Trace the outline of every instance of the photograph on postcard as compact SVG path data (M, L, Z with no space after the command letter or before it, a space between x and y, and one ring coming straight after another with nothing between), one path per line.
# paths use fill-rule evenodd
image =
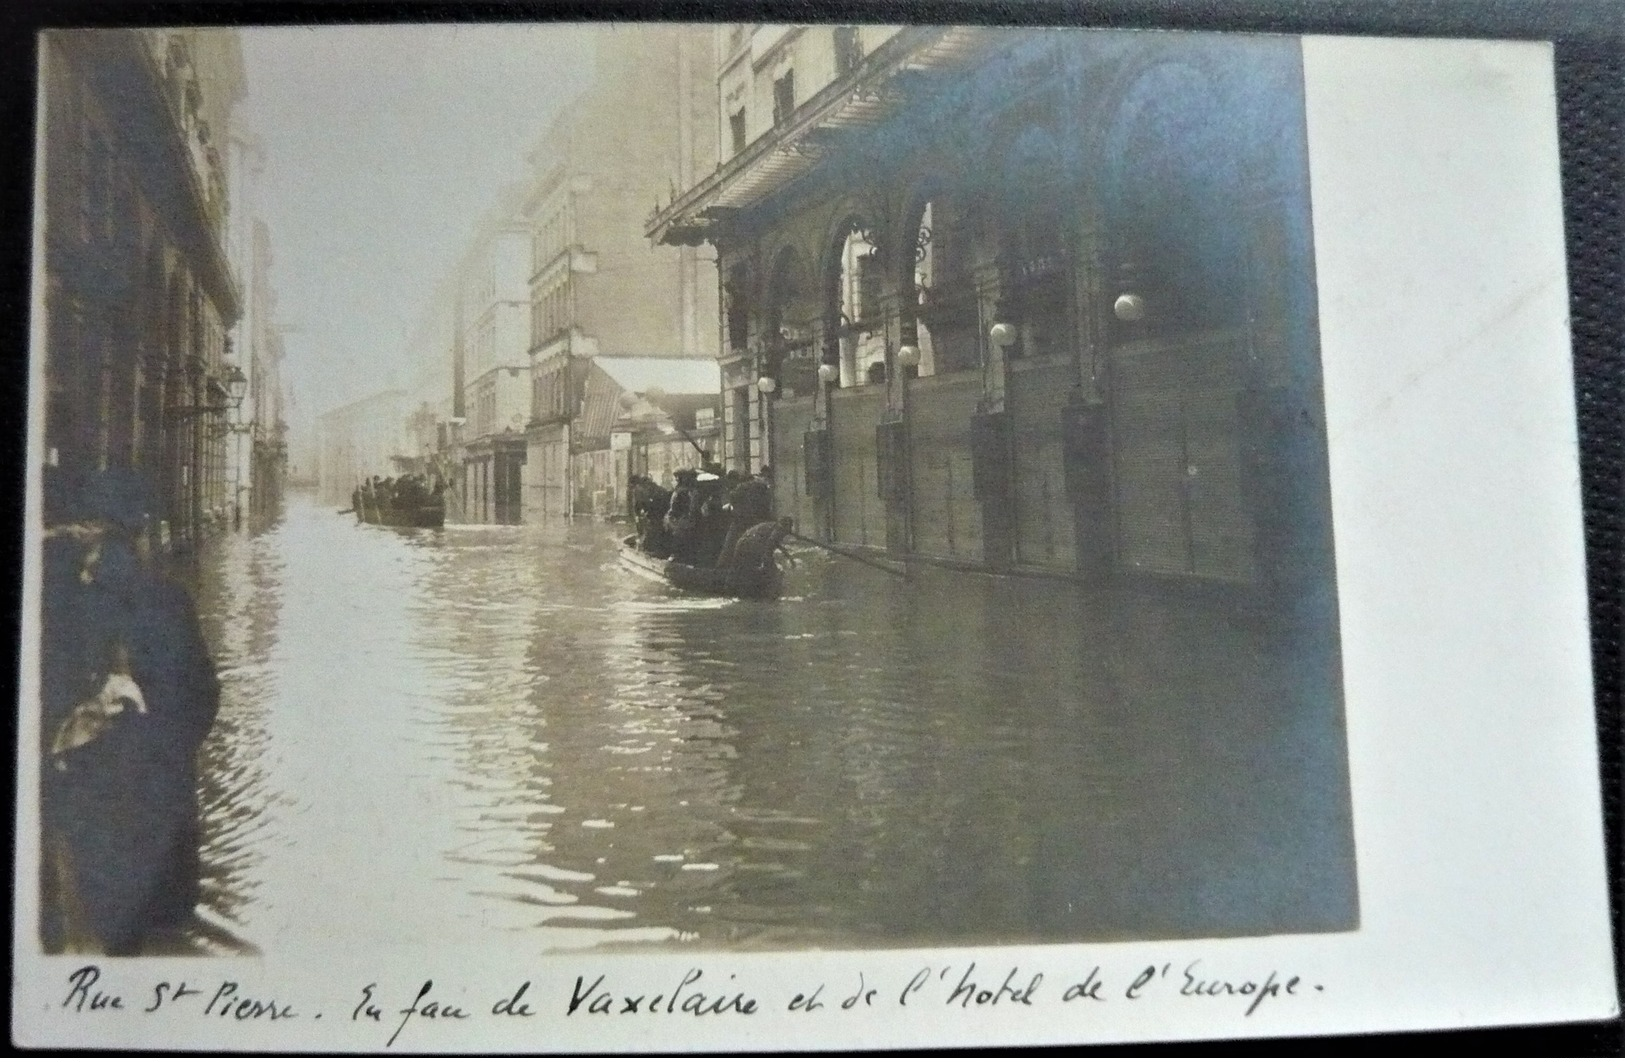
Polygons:
M590 948L800 950L1183 939L1354 931L1360 923L1343 698L1300 45L1297 38L975 27L607 25L62 30L43 34L38 371L42 395L38 742L37 943L46 954L255 955L333 946L386 953L395 941L529 953Z

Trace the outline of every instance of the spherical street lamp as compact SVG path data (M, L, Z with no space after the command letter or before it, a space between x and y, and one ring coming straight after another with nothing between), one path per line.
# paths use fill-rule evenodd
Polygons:
M763 375L757 380L756 385L759 392L765 395L771 394L776 390L777 384L774 378L768 375Z
M1018 333L1014 325L1004 322L1000 322L993 325L989 332L989 338L993 345L1000 348L1009 347L1017 341Z
M1139 321L1144 317L1145 309L1144 300L1140 295L1133 293L1126 293L1117 297L1113 305L1113 313L1119 320L1127 322Z
M914 368L920 364L921 354L919 347L910 344L906 344L899 347L897 351L898 364L905 368Z
M820 380L826 384L832 383L838 379L839 375L839 367L830 363L822 363L818 368L817 373Z

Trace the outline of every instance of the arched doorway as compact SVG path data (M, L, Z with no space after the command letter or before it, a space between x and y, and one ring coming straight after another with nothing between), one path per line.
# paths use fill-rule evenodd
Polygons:
M826 243L822 273L822 306L823 328L820 363L838 370L826 394L825 420L830 458L827 477L831 497L827 517L830 537L847 544L884 546L887 542L887 514L878 492L877 429L887 404L888 359L882 302L883 278L879 237L861 217L849 216L837 224Z
M909 549L922 555L976 563L984 557L982 511L973 489L971 424L983 397L981 313L975 275L975 217L969 196L936 180L918 189L905 216L896 269L901 298L900 344L915 346L920 352L917 374L907 385L907 441L909 520Z
M772 258L763 295L758 381L733 390L728 415L738 424L743 417L742 434L735 434L736 460L748 454L753 468L771 467L777 509L809 533L825 534L825 491L819 468L808 468L810 453L816 462L819 444L813 440L818 388L817 361L812 325L818 314L806 262L794 247L784 246ZM774 381L770 393L758 389L763 377Z
M881 296L883 284L880 249L866 222L854 217L843 222L833 239L825 276L825 361L839 365L839 386L843 388L884 382L887 369Z
M1247 168L1243 108L1227 104L1222 83L1196 65L1174 61L1147 69L1128 89L1107 132L1104 173L1108 220L1107 289L1112 401L1113 464L1119 564L1125 571L1249 583L1255 578L1253 520L1244 497L1238 405L1246 383L1247 262L1242 177Z
M1017 129L1000 154L1006 161L997 198L999 209L999 319L1015 326L1018 338L1003 350L1002 364L994 364L995 383L1002 386L1002 406L989 449L998 456L989 465L984 496L989 560L1060 571L1076 570L1078 513L1068 492L1063 413L1080 381L1077 317L1077 222L1083 190L1075 166L1069 166L1054 110L1046 107Z

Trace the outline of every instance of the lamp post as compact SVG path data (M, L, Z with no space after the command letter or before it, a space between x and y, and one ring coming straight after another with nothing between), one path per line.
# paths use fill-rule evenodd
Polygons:
M202 469L198 467L204 460L204 437L218 438L228 433L231 427L206 429L195 421L191 434L191 454L181 468L181 483L188 496L187 513L187 535L190 546L195 546L196 533L201 524L202 496ZM228 414L238 409L246 396L249 381L238 365L230 364L223 380L208 379L207 387L223 396L223 402L202 402L187 406L171 407L168 414L181 422L208 415Z
M893 476L903 476L903 519L905 548L910 555L915 549L914 522L915 499L913 490L911 380L921 361L921 352L916 342L905 342L896 350L896 360L899 367L900 407L902 427L902 453L895 457L900 467L894 468Z
M756 387L760 396L762 437L758 461L759 466L769 464L774 428L774 412L773 397L778 388L778 381L771 373L765 372L756 380ZM745 474L751 474L747 453Z

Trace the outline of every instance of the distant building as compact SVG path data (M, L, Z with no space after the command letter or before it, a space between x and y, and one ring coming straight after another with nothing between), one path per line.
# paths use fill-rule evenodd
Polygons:
M406 353L410 415L406 429L415 471L439 480L446 488L443 495L448 523L466 522L463 511L464 445L467 429L464 377L463 323L464 309L458 294L463 289L461 262L443 276L424 305L407 338Z
M47 316L41 333L46 391L47 520L62 516L70 499L61 484L100 469L132 469L147 479L156 495L155 536L178 549L194 548L210 530L228 524L234 509L227 447L233 387L242 380L226 339L242 308L227 253L228 161L225 150L233 109L245 89L241 49L234 31L53 30L41 36L41 80L45 106L42 130L45 269L40 279Z
M583 360L586 377L573 466L574 510L577 515L613 516L626 512L628 478L633 474L646 475L670 487L676 468L695 468L714 456L721 429L719 375L715 360L601 357Z
M981 567L1104 576L1129 574L1262 587L1301 576L1330 578L1330 536L1300 58L1293 40L988 28L748 25L718 28L717 118L724 160L651 218L648 234L662 243L716 247L725 305L726 460L732 467L774 465L778 506L809 532L845 544Z
M524 521L537 522L588 512L607 474L609 425L583 404L606 393L611 386L590 369L591 358L715 358L717 344L716 279L709 253L694 247L650 247L639 220L659 200L711 169L715 162L714 55L710 29L690 26L628 25L600 36L595 82L555 122L531 154L535 177L525 208L532 235L530 290L531 417L525 434ZM625 484L607 490L619 498Z
M263 221L252 221L247 268L238 274L244 278L245 312L237 331L237 351L249 381L245 402L234 424L234 487L237 509L235 519L253 530L267 526L281 514L288 463L288 435L282 367L285 356L284 338L274 318L276 303L270 280L272 258L269 232Z
M531 417L530 328L531 233L522 214L518 213L519 189L507 188L482 223L458 270L456 358L462 393L457 482L453 486L460 521L484 524L515 524L521 521L522 470L526 457L526 426Z
M350 506L352 493L362 481L375 477L387 478L401 474L402 458L411 453L413 445L407 433L411 399L404 390L392 389L374 394L323 413L317 419L317 447L319 496L322 503L341 508Z

